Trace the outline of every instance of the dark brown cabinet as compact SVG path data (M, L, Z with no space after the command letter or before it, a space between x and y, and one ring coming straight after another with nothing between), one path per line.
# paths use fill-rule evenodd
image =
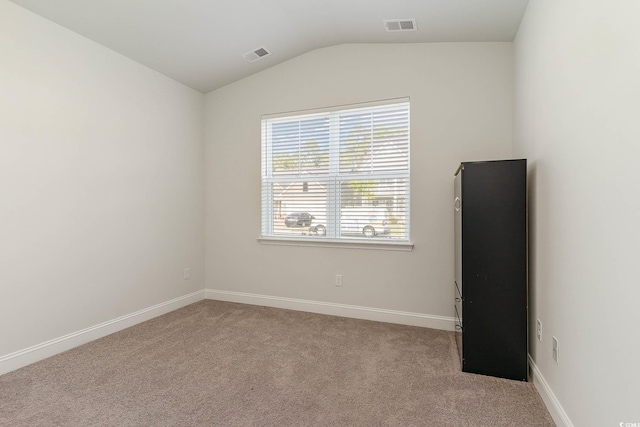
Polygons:
M456 173L454 202L455 222L455 277L454 281L456 336L463 371L473 373L518 380L527 380L528 367L527 356L527 238L526 159L462 163Z

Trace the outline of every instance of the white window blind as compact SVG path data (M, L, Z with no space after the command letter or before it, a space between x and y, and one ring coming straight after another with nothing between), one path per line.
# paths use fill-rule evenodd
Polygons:
M328 111L262 117L262 236L308 239L370 239L409 242L409 178L410 106L407 99L382 104L350 106Z

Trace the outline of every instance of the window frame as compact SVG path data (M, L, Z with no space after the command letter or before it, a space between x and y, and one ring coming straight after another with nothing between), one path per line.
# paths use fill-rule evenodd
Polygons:
M346 105L319 109L305 110L283 113L263 115L261 119L261 219L260 223L261 231L258 239L259 243L268 244L302 246L317 246L347 248L411 251L413 247L410 231L410 168L411 110L409 97ZM355 180L370 180L373 175L375 180L396 179L404 179L405 200L404 205L405 214L403 218L405 231L404 238L390 238L334 237L299 235L276 235L274 228L274 211L275 207L272 183L300 182L301 177L300 173L285 176L273 177L273 143L272 124L278 120L294 120L298 117L310 120L314 115L329 117L328 173L305 175L304 180L326 182L326 219L325 223L327 236L335 236L340 234L341 218L343 211L340 188L343 183ZM407 137L406 170L401 172L354 173L350 174L340 173L340 114L353 110L381 107L392 107L400 104L407 104Z

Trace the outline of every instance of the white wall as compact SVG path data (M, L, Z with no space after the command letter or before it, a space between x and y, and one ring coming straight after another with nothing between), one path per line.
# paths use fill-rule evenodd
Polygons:
M453 175L460 161L507 158L512 154L513 62L512 43L443 43L439 44L343 45L311 52L210 93L206 99L206 254L207 288L264 295L352 305L442 316L453 316L453 213L452 209ZM265 114L378 100L405 96L411 97L411 238L415 245L413 252L401 252L263 245L257 242L260 232L260 117ZM335 273L343 273L344 287L334 287Z
M190 89L21 8L5 0L0 0L0 356L2 356L204 288L204 226L203 119L204 95ZM191 267L191 280L182 280L183 267Z
M640 25L640 3L632 0L604 2L596 0L531 0L515 42L515 155L529 158L530 224L530 331L537 317L543 321L543 338L541 343L531 339L531 355L568 418L576 426L616 426L623 422L640 423L640 377L636 368L640 354L640 291L638 275L640 248L640 185L637 162L640 157ZM559 338L561 356L557 365L551 358L551 336Z

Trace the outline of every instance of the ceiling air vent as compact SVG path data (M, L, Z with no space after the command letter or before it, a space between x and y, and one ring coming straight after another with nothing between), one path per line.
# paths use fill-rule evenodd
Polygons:
M392 20L385 20L383 21L385 28L388 32L409 31L416 31L417 27L415 19L394 19Z
M241 56L243 57L243 58L249 62L254 62L262 58L271 54L265 47L261 47L254 50L247 52Z

